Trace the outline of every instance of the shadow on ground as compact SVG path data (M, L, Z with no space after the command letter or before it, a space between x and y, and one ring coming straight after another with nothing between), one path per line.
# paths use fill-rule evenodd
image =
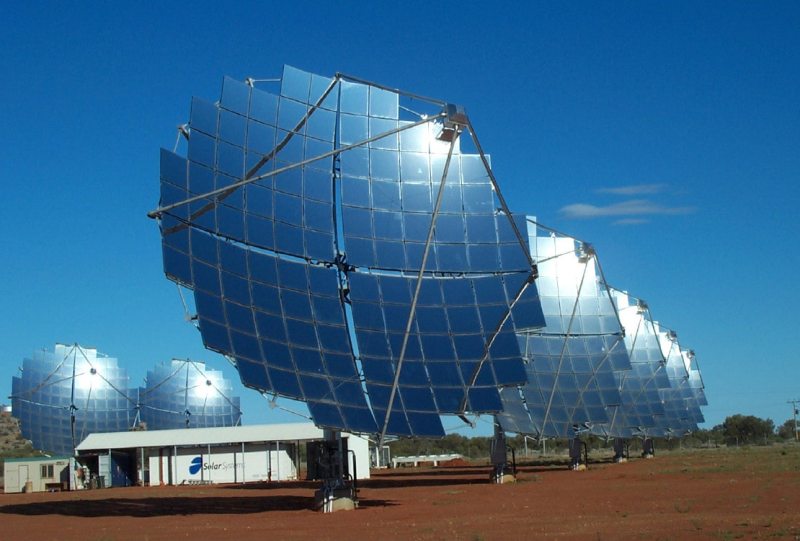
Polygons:
M264 481L248 482L244 484L219 484L214 487L231 490L270 490L293 489L303 489L313 491L321 487L321 482L317 481L311 481L301 480L299 481Z
M420 470L407 468L373 471L369 480L358 480L358 488L380 488L437 486L460 485L481 483L488 479L490 467L470 467L446 468L444 469L428 469ZM231 490L244 490L303 489L313 491L321 487L322 481L281 481L279 482L259 482L235 485L220 485L220 488Z
M412 477L416 478L431 477L472 476L488 474L491 470L491 465L484 466L469 466L425 469L421 468L404 468L404 467L374 471L372 473L372 477L408 478Z
M489 470L484 471L478 471L479 475L475 475L476 472L466 472L459 474L443 474L428 472L424 474L416 473L384 475L373 475L369 480L358 480L358 488L391 488L462 485L481 483L488 479ZM228 490L247 491L254 490L303 489L314 491L321 487L322 481L284 481L277 483L249 483L242 485L225 485L218 487Z
M445 477L431 478L373 478L359 482L359 488L395 488L418 487L440 487L462 485L487 484L489 479L488 472L485 477L478 478L473 476L468 478Z
M313 509L314 497L283 496L224 497L162 497L133 499L119 498L96 500L55 501L8 505L0 507L0 513L31 516L48 515L59 515L81 517L111 517L115 516L148 517L212 514L234 515L239 514L249 514L276 511L303 511ZM392 501L371 499L360 501L360 507L377 507L397 505Z

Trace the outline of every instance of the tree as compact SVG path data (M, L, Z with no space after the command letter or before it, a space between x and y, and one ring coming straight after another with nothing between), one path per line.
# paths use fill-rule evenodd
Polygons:
M739 414L727 417L722 425L722 430L726 444L765 443L767 439L773 437L774 433L774 422L770 419L763 419L753 416L746 416Z
M722 425L718 425L710 429L699 429L684 437L683 440L683 445L686 447L693 447L718 446L723 443L724 443L725 439L723 432Z
M795 419L787 419L777 430L777 434L781 439L786 440L794 440L796 436L795 435Z

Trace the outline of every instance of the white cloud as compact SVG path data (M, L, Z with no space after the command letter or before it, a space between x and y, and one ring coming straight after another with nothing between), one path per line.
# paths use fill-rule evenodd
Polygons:
M669 215L687 214L695 211L694 207L669 207L661 205L645 199L635 199L604 206L599 206L582 203L578 203L565 206L560 209L560 212L568 218L594 218L603 217L626 216Z
M648 223L651 221L644 218L624 218L622 219L616 220L612 223L615 225L634 225Z
M667 184L661 183L653 183L651 184L640 184L615 187L603 188L596 190L599 193L603 193L628 196L659 193L663 192L667 188Z

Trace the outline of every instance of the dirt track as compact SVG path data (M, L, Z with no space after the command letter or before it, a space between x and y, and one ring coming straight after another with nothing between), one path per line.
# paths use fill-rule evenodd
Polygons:
M550 537L561 539L800 539L800 446L667 453L650 460L635 459L626 464L596 463L587 472L569 472L560 465L531 462L520 467L518 484L501 486L489 485L487 467L422 468L375 472L372 479L361 484L359 510L324 515L311 510L316 483L307 482L217 486L125 488L77 492L0 495L0 539L116 540L231 539L243 540L288 539L526 539Z

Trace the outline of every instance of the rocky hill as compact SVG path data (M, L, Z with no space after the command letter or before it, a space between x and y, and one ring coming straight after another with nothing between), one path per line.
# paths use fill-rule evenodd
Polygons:
M21 433L18 420L12 416L10 412L2 411L0 414L0 457L5 457L28 456L35 454L30 442L24 439Z

